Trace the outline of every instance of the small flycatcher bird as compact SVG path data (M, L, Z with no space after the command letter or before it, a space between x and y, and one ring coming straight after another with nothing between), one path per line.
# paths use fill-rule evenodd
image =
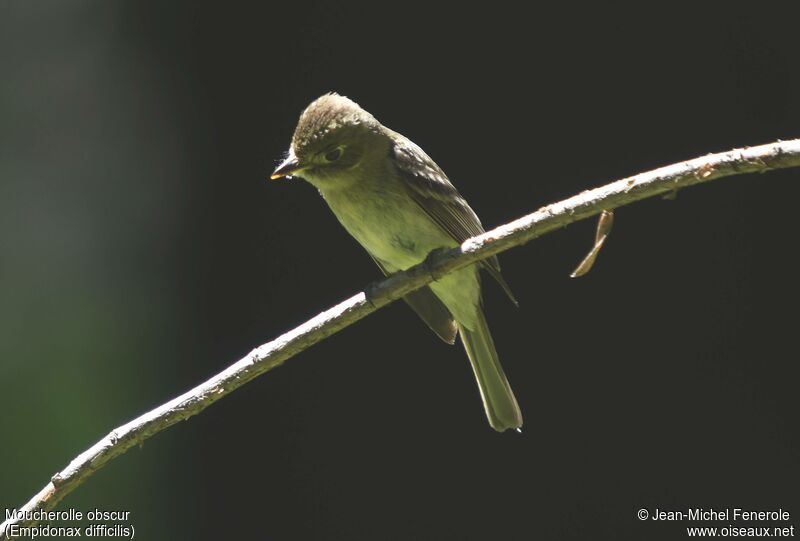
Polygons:
M456 247L468 238L485 232L478 217L433 160L415 143L379 123L374 117L349 98L331 92L312 102L300 116L287 157L272 174L270 178L300 177L316 187L339 221L369 254L386 276L422 262L434 249ZM497 257L456 271L404 297L406 302L442 340L451 345L460 336L475 375L489 423L497 432L522 426L521 411L501 366L482 308L479 268L486 270L503 288L516 305L513 295L501 275Z

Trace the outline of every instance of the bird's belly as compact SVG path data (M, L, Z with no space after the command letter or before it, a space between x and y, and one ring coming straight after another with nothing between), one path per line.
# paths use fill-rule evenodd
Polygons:
M456 242L443 232L419 206L405 194L396 195L383 193L378 196L373 194L359 197L350 192L347 201L341 201L325 196L328 203L342 225L372 256L398 269L404 270L422 261L432 251L438 248L456 246Z
M347 231L376 259L380 261L388 272L407 269L423 261L430 252L438 248L453 247L459 245L446 233L405 193L396 194L383 192L377 195L364 190L322 194L335 215ZM474 328L480 299L480 285L477 267L473 265L447 275L429 286L443 302L456 320L470 329Z

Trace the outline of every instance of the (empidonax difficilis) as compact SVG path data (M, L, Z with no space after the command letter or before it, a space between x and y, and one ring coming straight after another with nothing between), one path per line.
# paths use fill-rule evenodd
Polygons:
M432 250L445 247L455 247L468 238L485 232L478 217L450 182L446 175L424 151L410 140L380 124L372 115L348 98L333 93L322 96L310 104L301 115L293 136L288 156L272 174L272 180L288 176L301 177L316 187L342 225L366 250L385 275L409 268L423 261ZM441 339L450 344L460 335L477 381L489 423L497 431L522 427L522 415L502 368L482 308L479 268L484 269L499 282L513 301L513 296L501 276L497 257L459 270L407 295L404 299Z

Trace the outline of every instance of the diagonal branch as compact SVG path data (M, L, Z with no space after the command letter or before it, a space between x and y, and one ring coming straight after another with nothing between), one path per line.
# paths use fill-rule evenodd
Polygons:
M13 516L0 525L0 541L8 539L11 525L30 526L48 517L39 513L49 510L96 471L131 448L157 433L196 414L246 383L281 364L293 356L388 304L448 273L527 242L569 224L630 203L708 181L734 175L800 166L800 139L796 139L706 156L664 167L614 182L547 206L514 221L467 240L459 248L433 252L426 261L406 271L395 274L362 292L342 302L273 340L256 348L243 358L207 381L162 405L119 427L77 457L65 468L54 475L48 484Z

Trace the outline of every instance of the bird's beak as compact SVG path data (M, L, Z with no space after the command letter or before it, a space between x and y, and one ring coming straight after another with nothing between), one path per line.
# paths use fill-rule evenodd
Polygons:
M290 149L288 156L273 172L270 177L271 180L275 180L292 175L302 169L302 168L298 159L295 155L292 149Z

